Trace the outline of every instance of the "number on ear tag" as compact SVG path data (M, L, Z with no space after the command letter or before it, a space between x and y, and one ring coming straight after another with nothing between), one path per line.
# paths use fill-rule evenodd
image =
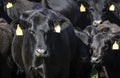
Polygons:
M80 6L80 12L86 12L86 9L84 5L82 3Z
M14 5L10 2L8 2L6 6L6 8L10 8Z
M19 24L17 24L16 35L21 36L23 35L22 29L20 28Z
M115 5L113 3L111 6L110 4L109 11L115 11Z
M56 33L60 33L61 32L61 28L59 24L58 25L54 27L54 29Z
M119 46L116 41L115 41L112 47L113 50L118 50L119 48Z

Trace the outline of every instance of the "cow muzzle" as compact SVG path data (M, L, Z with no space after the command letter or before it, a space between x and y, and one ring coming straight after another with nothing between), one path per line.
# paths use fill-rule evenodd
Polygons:
M99 25L102 21L103 20L96 20L94 21L93 22L94 27L95 26Z
M97 64L101 62L101 58L99 57L91 57L91 63L96 63Z
M38 48L37 50L36 48L34 52L36 56L44 56L42 57L46 56L47 52L47 49L42 49Z

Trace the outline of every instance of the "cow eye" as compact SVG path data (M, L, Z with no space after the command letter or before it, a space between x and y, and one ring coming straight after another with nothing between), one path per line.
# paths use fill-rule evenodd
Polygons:
M10 8L14 6L13 5L11 2L9 2L6 4L6 8Z
M33 30L29 29L28 30L31 34L35 34L35 32Z
M82 3L80 6L80 12L86 12L86 8Z
M94 12L94 9L93 8L89 8L89 11Z
M101 31L104 33L106 33L110 31L110 29L106 27L107 28L103 28Z
M109 7L109 11L115 11L115 5L113 4L112 3Z

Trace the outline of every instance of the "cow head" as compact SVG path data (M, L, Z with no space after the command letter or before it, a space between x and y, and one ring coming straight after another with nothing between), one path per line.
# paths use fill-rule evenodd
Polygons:
M93 40L91 47L92 47L93 53L91 57L91 62L94 63L101 63L102 62L104 57L107 52L111 52L112 50L112 52L116 51L120 51L119 46L120 48L120 41L119 43L120 39L120 35L116 34L118 33L114 34L106 34L108 35L104 34L99 33L99 34L94 37Z
M20 18L22 22L27 23L27 25L22 27L25 29L27 29L27 30L30 35L30 37L33 42L34 47L33 47L35 55L39 56L40 55L44 55L42 56L46 55L44 56L48 55L48 51L47 53L49 47L48 46L48 38L51 33L56 33L60 34L62 29L63 28L61 28L64 23L65 25L66 20L67 22L68 20L59 14L57 14L57 13L50 10L44 9L40 9L42 10L34 10L26 11L22 14Z
M115 24L109 23L111 22L108 22L104 23L98 26L97 29L100 31L95 35L94 36L92 40L91 46L92 50L91 62L99 63L102 61L102 57L103 58L105 53L113 50L117 50L115 49L119 50L119 43L120 37L119 33L120 31L120 27Z
M102 49L106 46L108 46L104 43L108 40L108 35L107 37L106 35L108 34L98 33L100 34L95 35L93 38L92 44L91 45L92 51L91 62L96 63L102 62L101 61L101 56L102 58L104 51L103 53L104 50ZM105 39L105 35L106 37Z
M111 0L87 0L89 6L88 9L89 10L92 22L93 25L96 26L105 20L109 19L107 17L106 19L105 13L107 16L107 12L108 10L111 11L110 8L113 9L114 9L114 6L112 2L109 1Z
M83 9L85 10L80 12L87 12L88 13L87 17L88 17L92 25L93 24L95 27L98 23L99 25L102 21L102 17L103 11L105 7L104 4L105 6L105 0L76 0L80 3L78 4L82 4L81 5L80 9ZM82 8L82 7L83 7L84 8ZM84 15L84 17L85 17L85 16Z
M119 8L120 2L119 0L106 0L106 3L104 4L105 8L104 9L104 13L102 17L103 20L108 20L113 23L115 23L119 25L120 25L119 21L120 21L119 17L119 13L117 12L119 12Z
M82 9L84 9L84 14L85 12L85 8L87 13L88 14L84 15L84 19L83 17L84 20L85 16L88 16L89 21L90 19L91 25L92 23L95 27L96 26L105 20L108 20L114 23L116 23L120 25L119 22L119 18L118 20L119 16L119 11L120 1L118 0L76 0L80 3L78 4L83 4L82 8L83 7L86 7Z
M102 21L102 17L103 11L105 7L104 4L105 4L105 0L88 0L89 4L89 10L91 14L92 24L95 26L101 23Z

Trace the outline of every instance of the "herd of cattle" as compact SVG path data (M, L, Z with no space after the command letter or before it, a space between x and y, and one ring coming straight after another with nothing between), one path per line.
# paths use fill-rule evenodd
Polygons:
M120 78L120 0L0 0L0 78L97 78L91 76L92 70L95 64L95 68L98 72L98 78Z

